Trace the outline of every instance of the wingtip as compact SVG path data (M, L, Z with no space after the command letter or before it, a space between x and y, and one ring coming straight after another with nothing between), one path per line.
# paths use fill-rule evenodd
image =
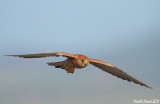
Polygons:
M17 57L21 57L18 55L3 55L6 56L10 56Z
M3 55L6 56L12 56L17 57L17 55Z
M147 85L142 85L145 86L147 88L152 89L153 89L153 88Z
M13 56L11 55L2 55L5 56Z
M152 89L154 89L152 87L148 86L146 87Z

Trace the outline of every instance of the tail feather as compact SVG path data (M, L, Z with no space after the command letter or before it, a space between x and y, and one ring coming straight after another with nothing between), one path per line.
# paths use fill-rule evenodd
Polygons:
M60 68L65 69L68 73L72 73L73 75L75 68L73 67L69 67L65 65L65 61L60 61L62 62L52 62L46 63L51 66L55 66L55 68Z
M51 66L56 66L54 67L59 68L66 69L64 67L64 63L66 62L62 61L60 62L52 62L46 63Z

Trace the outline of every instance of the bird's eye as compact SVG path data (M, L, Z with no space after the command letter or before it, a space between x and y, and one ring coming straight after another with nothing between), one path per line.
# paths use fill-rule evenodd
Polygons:
M83 58L82 60L81 58L82 64L84 62Z

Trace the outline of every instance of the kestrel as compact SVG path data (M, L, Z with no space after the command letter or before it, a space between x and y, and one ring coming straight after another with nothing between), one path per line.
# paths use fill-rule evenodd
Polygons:
M7 55L10 56L20 57L27 58L36 58L49 57L54 56L58 57L61 56L66 57L68 58L64 61L58 62L54 62L46 63L51 66L55 66L55 68L60 68L64 69L69 73L74 73L75 68L80 69L86 67L89 63L96 67L100 68L100 69L113 75L124 80L126 80L130 82L132 81L133 82L142 86L144 86L148 88L152 88L151 87L147 85L136 79L130 75L114 66L110 64L109 63L94 59L91 59L84 55L78 54L72 54L61 52L58 52L54 53L45 53L33 54L17 55Z

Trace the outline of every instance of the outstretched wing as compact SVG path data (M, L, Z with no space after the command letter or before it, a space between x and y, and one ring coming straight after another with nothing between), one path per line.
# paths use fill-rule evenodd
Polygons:
M115 76L124 80L128 80L130 83L131 81L142 86L144 86L148 88L152 88L151 87L134 78L128 74L114 66L108 63L94 59L91 59L89 60L91 64L103 70L104 71L109 73Z
M70 57L74 58L75 56L71 54L62 52L58 52L54 53L45 53L31 54L17 55L6 55L8 56L12 56L26 58L36 58L49 57L53 56L60 57L58 56Z

